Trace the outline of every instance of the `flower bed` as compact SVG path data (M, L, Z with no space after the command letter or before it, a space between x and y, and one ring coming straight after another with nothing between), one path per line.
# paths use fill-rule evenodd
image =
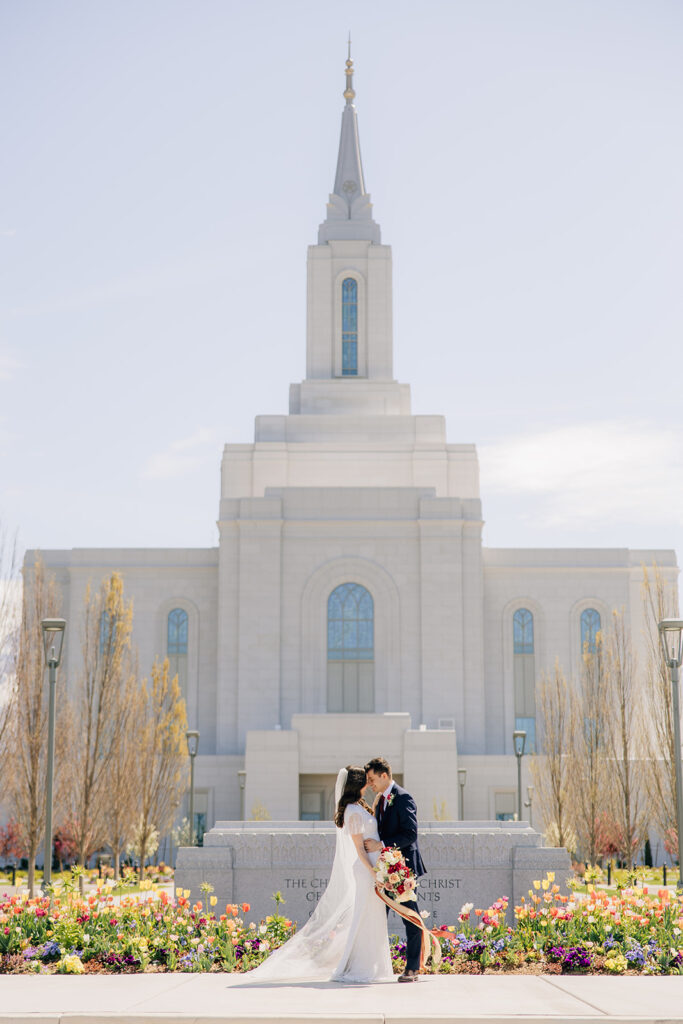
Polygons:
M293 932L293 923L277 913L263 922L246 924L240 913L249 914L249 904L228 905L223 913L215 914L216 897L190 904L188 892L178 891L175 900L149 883L142 897L124 896L117 899L106 886L84 899L72 891L59 896L28 899L26 895L0 898L0 973L89 973L107 971L176 971L247 970L261 962L271 949L281 944Z
M281 896L275 893L276 912L260 922L248 922L249 904L229 905L217 913L216 898L207 891L203 900L191 903L187 891L177 890L175 899L151 887L139 897L114 897L107 885L84 899L72 890L53 897L0 896L0 973L70 973L179 971L248 971L291 936L296 926L279 912ZM508 898L501 898L486 910L463 906L458 924L438 930L443 956L438 973L526 972L541 973L683 974L683 900L668 890L625 889L614 895L590 887L586 897L562 896L550 873L514 908L515 928L506 924ZM405 964L405 942L392 937L392 956L396 973L401 973Z

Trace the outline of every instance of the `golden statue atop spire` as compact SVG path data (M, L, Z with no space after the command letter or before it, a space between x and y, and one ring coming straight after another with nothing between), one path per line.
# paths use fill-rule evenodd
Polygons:
M346 62L346 69L345 73L346 77L346 87L343 94L348 104L351 104L355 96L355 92L353 88L353 62L351 58L351 36L349 31L348 46L348 56Z

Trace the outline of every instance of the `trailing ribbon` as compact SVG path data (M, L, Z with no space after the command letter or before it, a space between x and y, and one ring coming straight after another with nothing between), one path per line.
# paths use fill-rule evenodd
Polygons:
M376 887L375 892L383 902L405 920L420 928L422 932L421 941L420 968L424 968L427 961L431 955L433 966L437 966L441 959L441 948L440 943L434 932L430 931L425 925L423 920L417 912L396 901L390 897L382 890Z

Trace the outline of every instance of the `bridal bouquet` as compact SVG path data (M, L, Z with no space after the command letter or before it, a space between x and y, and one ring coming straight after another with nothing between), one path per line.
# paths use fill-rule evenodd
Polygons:
M383 888L387 896L398 902L404 902L414 899L415 895L416 881L413 871L406 865L405 859L397 847L383 847L375 866L375 872L378 885Z

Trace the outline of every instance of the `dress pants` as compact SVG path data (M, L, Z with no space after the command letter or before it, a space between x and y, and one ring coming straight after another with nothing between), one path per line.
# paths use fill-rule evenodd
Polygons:
M403 918L406 934L406 970L420 971L420 959L422 943L422 929ZM416 901L412 900L401 904L405 907L410 909L419 914L418 906ZM390 908L386 907L388 916Z

